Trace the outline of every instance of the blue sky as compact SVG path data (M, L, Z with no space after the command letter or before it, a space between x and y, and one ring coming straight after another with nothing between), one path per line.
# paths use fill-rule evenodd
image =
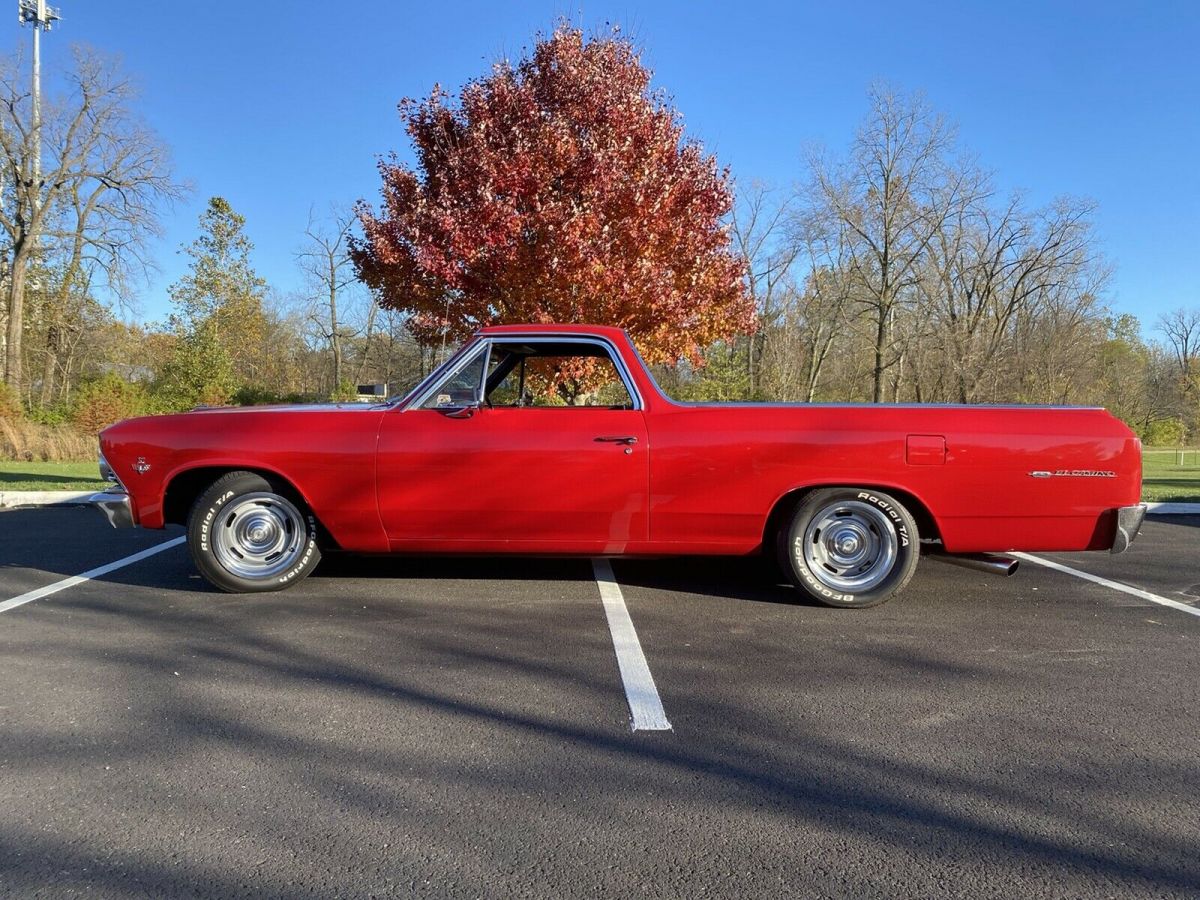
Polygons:
M453 90L502 55L513 56L562 15L587 28L617 22L642 45L658 84L673 95L687 126L742 181L758 179L786 186L802 176L802 149L813 141L844 149L866 109L865 90L874 78L926 94L931 104L959 125L960 138L1006 189L1022 189L1035 204L1069 192L1098 202L1097 230L1115 273L1109 297L1115 310L1138 314L1146 327L1162 310L1200 303L1196 245L1200 230L1200 2L895 2L581 3L441 3L225 2L118 3L105 0L59 0L63 22L42 44L47 68L66 62L68 45L78 40L119 55L144 88L144 116L172 147L178 174L195 185L194 196L166 216L166 234L157 252L162 272L141 292L140 318L163 318L168 308L165 287L185 270L178 246L194 237L196 218L210 195L223 194L247 218L258 270L284 293L301 285L294 260L310 208L377 198L376 157L392 150L409 155L395 107L401 96L425 94L436 81ZM30 36L13 15L7 19L6 47L26 46Z

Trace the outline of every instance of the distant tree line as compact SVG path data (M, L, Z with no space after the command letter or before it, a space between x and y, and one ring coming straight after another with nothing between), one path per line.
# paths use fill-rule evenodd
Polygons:
M138 281L154 263L145 250L167 208L190 190L174 175L164 143L136 116L137 92L115 64L92 51L76 51L65 95L45 104L40 175L20 60L0 61L0 358L0 420L91 433L124 416L209 404L352 398L356 383L385 382L398 394L421 377L466 334L482 324L509 321L591 321L627 327L668 392L686 399L820 401L1097 404L1107 406L1152 443L1179 444L1200 438L1200 307L1179 309L1152 322L1157 338L1147 341L1135 316L1113 312L1107 301L1110 270L1098 249L1091 202L1065 196L1041 205L998 189L995 178L959 144L953 128L920 97L881 86L871 89L867 115L844 155L813 149L788 188L735 181L684 129L667 95L653 89L635 46L616 32L591 38L561 25L516 63L500 62L453 100L442 91L400 106L417 164L382 163L382 206L330 207L297 224L296 262L304 288L284 295L252 267L250 225L223 197L211 197L185 253L189 271L169 288L171 313L163 322L135 325L127 321ZM0 452L38 453L10 436Z
M746 284L757 305L759 330L710 348L705 369L679 373L679 390L707 393L715 382L722 396L809 401L831 400L996 403L1096 404L1106 406L1154 443L1178 443L1200 434L1200 308L1175 310L1152 323L1162 339L1145 341L1137 317L1112 311L1105 298L1111 270L1099 252L1090 202L1065 196L1033 208L1019 194L1001 195L992 177L958 146L946 122L917 97L876 86L870 93L870 110L844 159L811 152L798 189L780 193L752 184L742 191L730 227L747 263Z

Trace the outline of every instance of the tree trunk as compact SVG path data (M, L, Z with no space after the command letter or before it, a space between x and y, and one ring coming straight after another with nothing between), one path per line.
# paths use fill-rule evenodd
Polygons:
M42 376L40 403L42 407L48 406L52 401L55 378L60 350L60 326L58 313L56 309L51 315L53 317L47 328Z
M809 404L814 402L823 367L830 352L837 333L837 326L836 322L830 326L830 330L823 336L818 335L812 342L810 359L807 376L807 382L805 399Z
M368 310L367 321L364 331L363 350L361 359L355 373L355 384L362 383L366 376L366 371L372 355L374 327L378 311L378 306L373 300ZM384 381L390 385L390 377Z
M56 376L60 369L60 359L63 348L63 336L65 312L68 301L70 279L69 275L63 279L63 284L56 293L46 314L47 319L40 393L40 405L46 408L52 401Z
M338 318L337 297L337 271L334 259L331 255L329 267L329 300L331 335L330 340L333 359L333 391L338 393L341 389L342 383L343 356L342 339Z
M873 386L872 403L882 403L883 395L884 357L886 347L888 311L882 305L878 310L876 335L874 351Z
M756 361L756 346L758 342L758 334L750 334L748 338L747 363L748 375L748 387L749 397L746 399L754 399L756 395L756 381L757 375L755 363Z
M7 331L7 350L5 362L4 380L14 391L19 393L22 385L22 363L23 309L28 257L23 246L14 255L10 276Z
M61 389L58 401L63 404L67 404L70 400L71 394L71 371L74 365L75 355L77 347L73 346L68 352L63 364L63 376L61 380Z

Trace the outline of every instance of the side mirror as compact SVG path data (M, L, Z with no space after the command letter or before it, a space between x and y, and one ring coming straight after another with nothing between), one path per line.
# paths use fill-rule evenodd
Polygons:
M471 401L466 403L442 410L441 410L446 418L463 419L471 418L481 407L480 401Z

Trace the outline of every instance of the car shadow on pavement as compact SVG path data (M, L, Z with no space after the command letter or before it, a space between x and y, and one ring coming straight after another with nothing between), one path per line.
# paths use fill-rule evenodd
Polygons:
M619 560L614 567L617 579L623 586L685 593L716 598L792 606L819 607L818 603L789 584L773 559L758 554L744 557L669 557Z
M547 581L592 582L595 578L590 558L582 557L441 556L377 557L338 553L326 554L310 579L407 579L505 581ZM618 583L625 586L655 588L732 599L792 605L816 605L786 583L772 561L756 557L668 557L624 558L614 561Z
M594 579L589 560L577 557L457 556L441 556L397 555L377 556L327 551L309 579L449 579L503 581L539 580L589 581Z
M1162 524L1180 526L1195 528L1200 528L1200 515L1158 515L1148 516L1148 521Z
M608 891L633 891L654 879L656 856L698 882L716 884L726 871L756 870L784 893L872 892L870 858L886 858L877 892L952 893L956 873L1021 892L1051 884L1064 893L1196 893L1200 878L1191 834L1162 819L1125 814L1128 810L1195 802L1194 763L1150 747L1101 771L1093 748L1073 743L1062 723L1033 714L1006 724L1006 736L966 726L948 734L909 724L882 741L863 741L873 726L845 716L783 722L735 691L689 707L675 734L637 734L526 699L504 685L504 673L562 699L612 690L581 675L572 658L545 651L578 640L575 619L540 624L543 633L500 643L490 611L414 623L341 617L331 624L327 609L300 612L313 633L252 604L187 607L166 618L146 607L99 600L75 605L73 628L53 644L29 644L10 634L0 647L4 668L36 655L42 668L80 667L88 681L76 686L60 674L58 688L114 697L100 717L7 719L0 784L11 798L0 833L4 885L19 895L53 879L55 888L176 896L191 892L290 896L296 883L321 883L329 894L364 893L358 874L386 872L399 883L456 884L465 892L518 893L524 876L552 894L590 874ZM962 663L949 672L926 668L919 676L928 690L980 677L1020 692L1031 675ZM27 801L42 778L69 800L67 818L44 827L56 809ZM687 670L695 652L675 645L654 648L656 668ZM114 615L140 636L136 642L99 639ZM1043 758L1004 750L998 739L1045 749ZM888 662L863 655L855 664L887 677ZM624 863L603 869L595 857L600 844ZM115 831L105 822L115 802L125 825ZM496 836L510 827L524 835L514 844ZM887 724L888 704L866 703ZM92 819L95 830L75 828L80 817ZM836 863L808 865L833 853Z

